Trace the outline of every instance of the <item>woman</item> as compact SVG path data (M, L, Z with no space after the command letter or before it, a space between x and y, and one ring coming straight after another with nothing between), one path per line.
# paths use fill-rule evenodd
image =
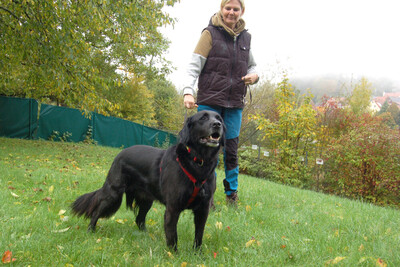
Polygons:
M242 117L242 112L245 102L246 86L258 82L258 76L255 71L255 63L250 48L251 36L245 29L245 21L240 17L244 14L245 6L243 0L222 0L220 11L212 17L208 26L203 31L191 59L187 72L187 76L183 90L185 107L189 109L198 107L198 111L205 110L212 110L221 114L224 120L227 129L226 134L226 141L224 150L225 178L223 182L227 201L230 204L236 204L238 199L237 195L239 170L237 150ZM198 77L197 103L194 98L194 85Z

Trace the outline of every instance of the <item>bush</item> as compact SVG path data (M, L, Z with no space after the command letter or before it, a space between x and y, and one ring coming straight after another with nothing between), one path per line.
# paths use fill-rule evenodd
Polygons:
M379 117L374 117L368 114L364 114L359 120L355 116L351 125L348 131L339 137L332 140L328 150L328 158L327 162L330 170L327 174L326 188L333 191L337 194L343 195L352 198L362 198L377 204L399 204L400 174L400 152L399 135L398 131L391 128Z
M267 157L259 154L256 150L247 149L245 150L239 151L239 165L241 173L266 179L277 183L289 185L301 188L310 188L312 181L312 169L302 161L294 162L290 167L280 163L280 158L275 156Z

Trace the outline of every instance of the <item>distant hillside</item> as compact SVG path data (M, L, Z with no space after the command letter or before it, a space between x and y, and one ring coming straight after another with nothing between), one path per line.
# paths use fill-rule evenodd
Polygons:
M334 97L341 96L345 96L349 95L354 85L358 83L361 78L362 77L358 77L340 74L328 74L324 75L310 77L291 77L290 82L294 87L302 93L306 93L309 88L314 97L313 100L317 103L320 101L322 96L326 95ZM384 92L393 92L400 91L400 81L397 81L386 78L374 78L366 77L372 84L374 88L373 96L382 96Z

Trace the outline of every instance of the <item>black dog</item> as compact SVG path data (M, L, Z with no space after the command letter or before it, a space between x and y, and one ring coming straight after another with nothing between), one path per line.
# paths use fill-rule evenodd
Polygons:
M187 119L183 128L180 133L180 142L166 150L141 145L129 147L118 154L112 164L103 187L96 191L85 194L76 199L72 206L73 213L79 216L83 215L91 220L88 229L94 231L99 218L107 218L113 215L120 207L123 195L125 192L127 207L132 208L133 201L137 210L136 223L141 230L145 230L145 218L155 199L166 205L164 220L164 228L166 236L167 246L177 250L177 223L181 212L186 209L193 209L195 225L195 234L194 247L201 247L203 234L210 207L210 203L216 188L215 170L218 159L218 153L224 139L224 127L222 118L217 113L209 111L202 111Z

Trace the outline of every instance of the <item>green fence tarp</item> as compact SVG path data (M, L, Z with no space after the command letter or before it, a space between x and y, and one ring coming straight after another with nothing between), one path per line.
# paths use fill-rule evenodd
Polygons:
M67 141L79 142L85 140L89 125L91 125L91 120L82 115L81 111L74 109L63 107L54 106L45 104L41 104L40 113L38 127L37 138L48 140L52 136L57 142L59 138L63 138Z
M92 118L93 120L93 137L99 145L106 145L114 147L128 147L133 145L142 144L142 135L141 130L142 126L135 123L131 122L121 119L113 117L107 117L100 114L93 114Z
M40 107L40 113L38 117L38 102L33 99L26 99L6 97L0 96L0 136L30 139L51 139L55 141L70 141L79 142L89 138L100 145L116 147L128 147L133 145L142 144L160 147L164 147L177 143L177 137L170 133L118 118L104 116L93 112L89 118L85 117L82 112L76 109L55 106L43 104Z
M8 97L0 97L0 136L3 136L15 138L31 139L34 137L35 131L37 127L38 109L38 103L36 100L32 99L12 98Z
M101 145L107 144L114 147L129 147L129 146L141 144L160 147L166 144L176 143L176 137L172 134L139 124L114 117L108 117L95 113L93 116L93 138Z

